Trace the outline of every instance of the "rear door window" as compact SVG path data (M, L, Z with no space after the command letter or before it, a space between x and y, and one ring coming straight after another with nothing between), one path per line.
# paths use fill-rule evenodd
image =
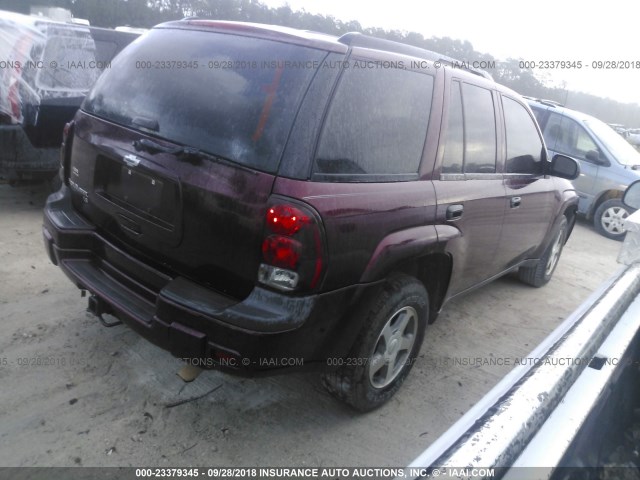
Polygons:
M496 131L494 106L491 91L474 85L462 83L465 126L465 173L496 173Z
M147 33L141 41L133 43L117 57L86 98L83 109L87 112L131 128L138 129L175 143L192 147L262 171L275 172L300 102L314 74L326 52L301 46L241 36L208 32L167 29L156 29Z
M442 172L449 173L459 174L463 173L464 159L464 125L461 90L459 82L452 82L452 86L448 114L447 132Z
M433 91L433 77L427 74L396 68L356 68L355 61L343 74L329 109L316 154L314 173L330 180L334 174L342 178L351 175L359 181L375 180L383 176L385 180L401 180L417 174L425 141Z
M496 133L495 112L491 90L469 84L463 84L453 80L449 107L447 131L442 169L442 173L489 174L496 172Z

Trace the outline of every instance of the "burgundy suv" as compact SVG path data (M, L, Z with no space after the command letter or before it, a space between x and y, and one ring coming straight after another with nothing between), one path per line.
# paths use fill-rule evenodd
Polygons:
M67 130L61 156L64 186L46 201L43 232L48 255L80 289L90 291L89 309L108 325L103 315L109 313L176 356L242 374L319 367L329 391L362 411L380 406L399 389L420 349L426 326L449 300L515 269L523 281L538 287L549 281L574 222L577 197L568 180L578 174L576 161L559 155L550 162L537 124L521 97L478 72L453 68L450 60L417 48L355 34L335 37L271 26L191 19L159 25L123 51L100 78Z

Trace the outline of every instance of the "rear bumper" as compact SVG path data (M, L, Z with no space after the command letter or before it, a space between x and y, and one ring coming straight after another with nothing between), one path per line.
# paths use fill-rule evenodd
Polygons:
M105 312L113 314L144 337L177 356L203 367L219 367L245 373L267 371L326 367L328 359L345 357L360 329L350 312L366 286L357 286L322 294L300 297L292 297L256 287L248 297L239 301L204 287L186 278L163 272L111 243L73 209L68 188L64 188L50 196L45 207L43 231L45 247L51 260L80 288L90 292Z

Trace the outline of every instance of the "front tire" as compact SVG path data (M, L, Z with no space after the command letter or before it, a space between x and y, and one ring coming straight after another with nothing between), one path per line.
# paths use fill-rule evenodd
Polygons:
M330 393L360 411L367 412L379 407L388 401L398 390L411 370L421 346L428 319L428 295L422 283L412 277L405 275L395 275L378 292L361 306L358 315L364 315L363 327L347 359L341 359L342 365L336 370L323 374L323 384Z
M558 230L552 242L547 248L542 256L535 265L528 267L520 267L518 274L519 278L522 282L535 287L540 287L548 283L552 276L557 266L565 243L567 238L568 226L567 218L563 216Z
M623 240L627 231L624 228L624 221L631 212L624 205L620 199L615 198L603 202L597 209L594 215L594 226L599 233L611 239L618 240Z

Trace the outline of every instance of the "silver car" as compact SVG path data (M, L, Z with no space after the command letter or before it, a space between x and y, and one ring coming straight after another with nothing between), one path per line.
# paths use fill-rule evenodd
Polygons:
M573 157L580 162L581 174L573 183L580 198L578 212L593 220L597 232L607 237L621 240L625 236L624 220L631 212L628 206L623 205L621 200L624 192L630 183L640 178L640 153L609 126L603 122L589 115L563 107L554 102L529 99L529 104L533 111L543 132L545 142L551 156L558 153Z

